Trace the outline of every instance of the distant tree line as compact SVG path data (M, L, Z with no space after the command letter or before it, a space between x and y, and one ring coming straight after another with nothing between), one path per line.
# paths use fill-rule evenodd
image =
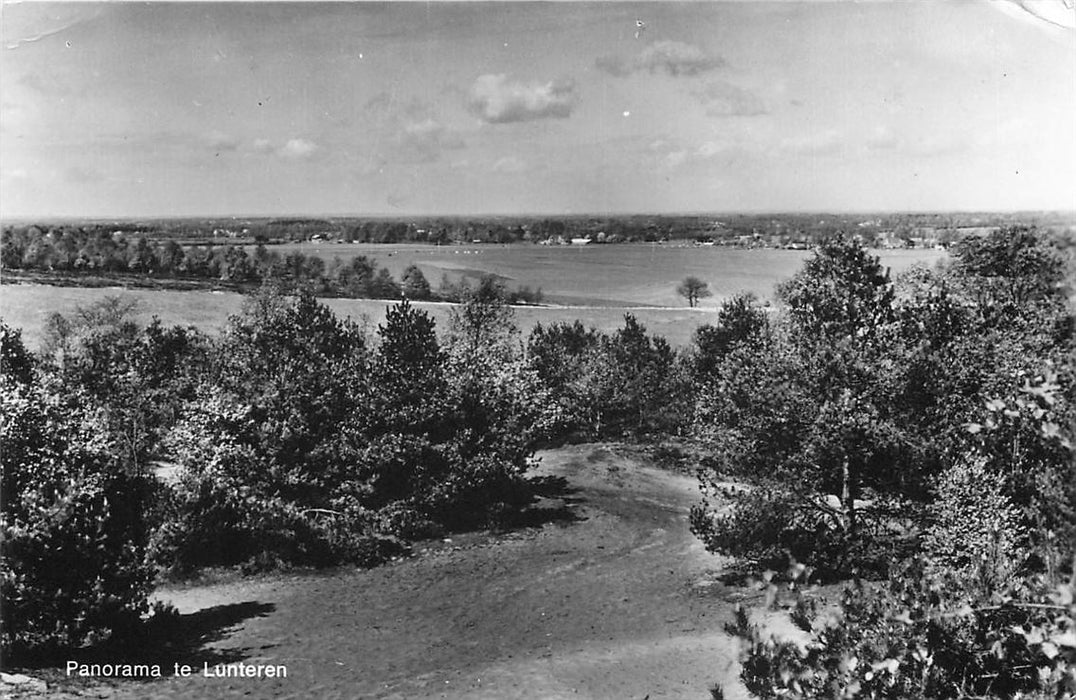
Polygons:
M209 280L237 285L255 285L270 281L283 284L312 286L318 293L354 297L399 298L404 291L387 270L363 255L346 262L336 259L327 264L323 258L294 251L283 255L262 245L255 246L251 253L242 245L181 245L173 240L156 241L142 236L115 235L104 230L87 231L67 229L58 235L31 227L6 234L0 248L0 264L6 269L101 275L120 274L165 278ZM414 298L430 298L428 284L423 286L418 278L422 271L409 270L407 291L422 294Z
M594 243L649 242L698 239L737 243L742 237L759 238L762 245L785 244L795 241L814 246L851 231L868 247L888 242L912 246L915 237L930 236L946 246L959 241L968 231L1030 223L1043 227L1073 225L1072 215L1045 212L1036 214L960 213L805 214L649 215L531 217L423 217L355 219L276 219L244 222L237 232L234 224L229 230L261 240L298 241L317 237L329 240L366 243L429 243L438 244L467 243L566 242L573 238L588 238ZM203 227L202 236L220 227Z
M768 214L652 215L528 217L268 218L240 219L173 219L95 223L47 223L4 227L4 237L35 231L59 239L69 232L78 235L116 234L133 239L141 237L159 241L267 243L310 241L392 244L417 243L442 245L481 243L566 243L575 238L585 238L594 243L692 241L739 245L768 246L797 244L812 248L842 234L851 234L867 247L909 246L929 240L932 244L953 245L967 235L980 235L991 228L1025 224L1072 232L1075 222L1071 214L1043 212L1011 214L992 213Z
M347 261L334 257L328 264L323 257L295 251L282 254L262 244L255 245L250 253L244 245L182 245L171 239L159 241L143 236L116 235L103 229L87 230L66 228L61 231L44 231L35 227L7 231L0 245L0 268L80 275L131 275L150 278L212 281L239 287L270 283L290 289L306 287L318 295L360 298L460 301L468 296L469 286L465 279L454 283L446 277L440 290L433 290L418 265L409 265L398 282L389 271L366 256L357 256ZM539 303L542 292L524 287L511 291L501 286L501 294L509 303Z

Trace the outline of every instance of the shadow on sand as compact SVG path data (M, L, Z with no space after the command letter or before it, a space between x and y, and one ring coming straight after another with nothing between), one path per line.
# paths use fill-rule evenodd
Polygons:
M516 514L508 525L512 528L540 527L546 524L555 524L566 525L587 519L576 512L576 506L585 500L578 495L579 489L572 487L563 476L536 476L529 479L532 496L532 503Z
M171 678L175 664L187 664L197 673L206 665L235 663L251 655L251 650L244 648L215 648L210 645L225 638L246 620L267 615L276 610L273 604L248 601L210 607L186 615L166 610L157 613L140 628L129 635L124 643L108 642L60 655L55 653L46 658L14 659L12 666L43 678L51 685L58 681L76 681L78 673L66 674L66 666L73 662L80 664L118 664L159 666L163 678ZM155 677L144 675L130 678L95 678L109 685L154 681Z

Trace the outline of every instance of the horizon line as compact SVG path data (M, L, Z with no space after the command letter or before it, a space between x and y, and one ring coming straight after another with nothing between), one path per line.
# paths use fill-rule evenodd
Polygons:
M186 214L112 214L92 215L70 214L28 214L0 215L0 224L21 223L39 220L112 221L172 220L269 219L387 219L542 218L557 219L595 217L669 217L738 216L793 216L814 215L855 216L874 215L1005 215L1052 214L1076 217L1076 207L1071 208L1006 209L875 209L727 210L647 211L535 212L417 213L380 212L362 213L320 212L245 213L217 214L206 213Z

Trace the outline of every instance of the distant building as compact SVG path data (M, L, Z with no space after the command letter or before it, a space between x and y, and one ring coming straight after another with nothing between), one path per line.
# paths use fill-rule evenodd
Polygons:
M893 231L881 231L876 234L875 238L877 247L885 249L891 249L901 247L902 243Z

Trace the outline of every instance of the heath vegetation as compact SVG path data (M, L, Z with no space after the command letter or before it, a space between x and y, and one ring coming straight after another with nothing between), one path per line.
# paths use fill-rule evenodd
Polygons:
M1072 448L1074 330L1063 249L1037 228L1010 228L960 241L949 264L892 274L858 242L838 235L822 244L768 306L749 294L727 298L686 348L675 348L627 314L617 330L600 331L575 321L538 325L525 337L518 329L505 287L493 276L454 291L458 300L440 334L431 316L403 300L373 329L338 319L317 297L325 280L363 294L381 275L361 262L262 286L216 337L183 327L135 323L129 306L113 298L49 320L39 352L28 352L16 331L2 327L3 587L5 657L25 657L127 636L151 613L146 599L156 577L187 574L208 566L270 567L374 564L406 551L412 541L463 529L512 527L534 495L527 473L537 447L564 441L619 440L650 444L663 460L696 466L705 498L691 513L692 530L712 552L734 557L744 574L761 576L771 604L788 611L803 638L773 638L744 610L728 629L743 640L742 680L758 697L1072 697L1076 690L1076 607L1073 584L1076 543L1076 467ZM401 277L407 298L421 298L431 291L417 268ZM706 293L705 283L683 287L690 304Z

